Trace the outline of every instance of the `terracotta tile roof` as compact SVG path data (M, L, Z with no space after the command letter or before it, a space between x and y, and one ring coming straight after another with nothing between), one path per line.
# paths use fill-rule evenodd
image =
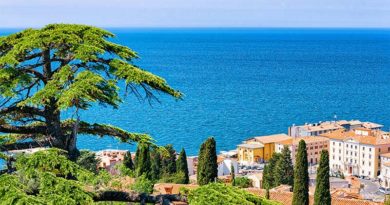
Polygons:
M381 131L377 132L374 133L375 136L371 135L366 136L362 135L358 135L353 131L349 131L347 132L343 130L337 130L332 132L323 134L321 136L333 139L345 141L345 140L352 139L357 141L363 144L375 145L390 144L390 138L384 139L381 137L383 133Z
M293 145L291 144L298 145L300 140L304 140L307 143L320 142L324 142L329 141L329 139L325 137L317 136L309 136L307 137L298 137L293 139L289 139L278 142L276 142L276 144L289 145Z
M190 189L194 189L199 187L198 185L190 184L182 184L164 183L159 183L154 185L154 189L157 193L158 194L179 194L180 188L182 187Z
M332 201L331 204L334 205L384 205L383 203L379 202L374 202L365 200L357 199L351 199L336 197L332 197ZM293 193L291 192L282 192L274 191L270 190L270 199L281 203L284 205L291 205L292 203ZM258 195L265 197L264 196L266 191L264 189L248 188L249 189L245 189L253 194ZM311 205L315 204L314 203L314 196L310 194L309 203Z
M257 144L252 143L249 143L245 144L240 144L236 146L241 147L251 149L263 148L264 146L264 145L259 143Z
M292 137L285 134L273 134L275 135L262 136L258 136L253 138L255 141L260 142L264 144L277 142L289 139L292 139Z

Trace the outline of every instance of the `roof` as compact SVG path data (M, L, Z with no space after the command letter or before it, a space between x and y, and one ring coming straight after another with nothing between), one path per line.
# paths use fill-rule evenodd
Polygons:
M383 126L383 125L371 122L364 122L362 126L369 129L382 128Z
M381 164L385 166L387 167L390 167L390 162L385 162Z
M195 189L199 187L198 185L190 184L183 184L165 183L158 183L154 185L154 190L159 194L179 194L181 188Z
M390 158L390 153L384 153L379 155L382 157L386 157Z
M362 144L375 145L377 145L390 144L390 138L384 139L381 137L383 133L380 131L376 132L372 131L374 135L367 135L369 136L360 135L356 134L353 130L351 131L338 130L328 133L322 134L322 136L332 139L344 141L349 140L347 139L352 139Z
M252 149L263 148L264 146L265 145L258 143L260 144L240 144L236 146L246 148Z
M264 144L271 143L273 143L289 139L292 139L292 137L287 135L288 134L281 133L283 134L276 134L264 136L258 136L254 137L254 139L255 141L260 142Z
M333 195L331 204L334 205L383 205L383 203L379 202L375 202L366 200L356 199L341 198ZM271 201L272 200L277 201L284 205L290 205L292 204L293 194L292 192L270 190L269 192ZM266 189L248 188L249 189L245 189L253 194L258 195L259 195L264 197L266 193ZM314 204L314 197L313 195L309 195L309 204L312 205Z
M279 144L286 145L290 145L294 144L295 145L299 144L300 139L301 140L303 140L307 143L320 142L324 142L329 141L329 139L325 137L317 136L310 136L306 137L298 137L293 139L289 139L278 142L276 143Z

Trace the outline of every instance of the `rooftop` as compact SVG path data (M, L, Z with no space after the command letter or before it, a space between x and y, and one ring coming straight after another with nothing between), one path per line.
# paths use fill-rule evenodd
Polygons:
M329 139L325 137L317 136L309 136L307 137L300 137L292 139L282 140L284 141L277 142L277 144L288 145L292 145L292 144L296 145L300 143L299 142L300 140L304 140L306 143L321 142L329 141Z
M287 135L288 134L281 133L283 134L278 134L263 136L257 136L252 138L251 140L253 140L257 142L260 142L264 144L271 143L273 143L289 139L292 139L292 137Z
M351 139L357 141L362 144L376 145L389 144L390 144L390 138L383 138L382 136L383 132L381 131L376 131L378 132L371 131L368 136L364 135L360 135L356 134L354 130L348 131L341 130L337 130L329 133L322 134L322 136L332 139L345 141L349 139Z
M251 149L263 148L264 146L264 145L259 143L257 144L252 143L248 144L239 144L238 147L241 147Z

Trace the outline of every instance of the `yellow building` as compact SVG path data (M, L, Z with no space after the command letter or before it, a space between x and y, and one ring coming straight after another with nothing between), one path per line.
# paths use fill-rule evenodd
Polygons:
M263 160L268 161L271 157L272 155L275 151L275 143L278 142L285 140L291 139L291 137L285 134L274 134L276 135L262 136L254 137L247 140L242 144L238 145L237 152L238 150L238 161L243 164L259 163L265 161Z

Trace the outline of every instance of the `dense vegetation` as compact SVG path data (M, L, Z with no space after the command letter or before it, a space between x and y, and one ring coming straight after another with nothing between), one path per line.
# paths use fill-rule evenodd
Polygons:
M201 187L191 191L189 191L188 200L191 205L222 205L220 204L229 205L280 205L280 203L275 202L264 199L256 196L244 190L238 188L223 184L219 183L210 183L210 184L202 186Z
M329 178L329 171L330 173L329 166L329 155L327 150L322 150L321 152L321 156L318 170L317 171L316 186L314 198L314 205L330 205L331 203L330 185Z
M41 29L29 29L0 38L0 132L10 134L6 136L12 138L7 145L0 147L0 150L27 148L39 146L53 146L68 151L70 158L76 158L79 154L76 146L77 134L86 134L102 136L113 136L118 138L123 142L139 142L150 145L153 141L151 137L145 134L131 133L114 126L96 123L92 124L80 120L78 116L79 111L88 109L93 103L117 108L122 101L118 84L123 82L127 86L123 92L132 93L141 98L154 99L154 91L160 91L179 99L182 94L169 86L164 79L142 69L133 64L132 60L138 57L136 53L127 47L106 40L114 35L106 30L84 25L60 24L50 24ZM71 119L63 119L62 112L70 109L75 112ZM34 139L24 143L16 140L28 139Z
M308 164L307 155L306 144L304 140L300 140L296 157L296 160L294 172L294 178L293 197L293 201L292 205L308 205L309 203L309 185Z
M202 144L199 153L198 159L197 176L197 183L200 185L205 185L211 182L215 182L217 180L218 174L217 156L216 153L216 143L214 139L215 138L210 137L203 143Z

